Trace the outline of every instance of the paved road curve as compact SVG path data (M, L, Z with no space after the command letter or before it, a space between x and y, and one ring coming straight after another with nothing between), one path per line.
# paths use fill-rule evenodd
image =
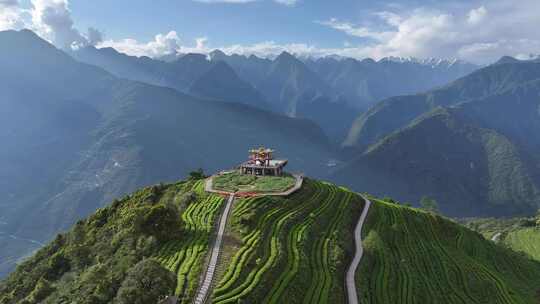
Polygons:
M499 242L500 238L502 234L503 233L499 232L495 234L494 234L491 239L491 241L495 242Z
M225 209L221 216L219 224L218 230L214 244L211 253L210 259L204 279L201 286L200 286L196 297L194 303L197 304L203 304L206 300L208 296L214 275L219 255L221 249L221 245L229 212L232 204L234 200L234 194L231 194L228 199Z
M361 215L354 232L356 249L355 255L352 262L347 271L346 278L346 284L348 300L348 304L358 304L358 298L355 280L355 274L363 254L363 249L361 237L362 233L362 227L367 216L368 211L371 203L366 197L362 196L366 202Z

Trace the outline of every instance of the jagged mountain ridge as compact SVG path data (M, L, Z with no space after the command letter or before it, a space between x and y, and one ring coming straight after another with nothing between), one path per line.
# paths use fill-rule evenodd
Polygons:
M355 121L344 144L344 146L365 148L394 131L406 125L420 115L438 106L449 106L476 99L484 98L507 90L540 78L540 64L532 62L520 62L504 63L506 64L494 64L476 71L441 88L434 89L426 92L413 95L397 96L381 101L365 113L359 116ZM379 121L385 121L384 125Z
M421 94L391 98L380 103L358 120L358 128L351 131L352 138L357 138L350 151L351 159L335 172L334 178L353 187L366 187L369 191L381 195L386 194L417 203L423 194L438 198L443 212L456 216L467 214L486 216L494 215L529 214L540 206L539 190L540 186L540 115L538 111L540 104L540 64L532 62L513 62L507 63L498 63L474 73L443 88Z
M442 67L444 60L437 65L410 61L406 62L382 61L367 64L371 60L358 61L353 59L333 60L326 58L314 60L310 59L303 61L285 51L274 59L266 59L255 56L228 55L217 49L208 55L198 54L180 54L173 59L167 57L167 62L156 60L153 68L148 68L149 58L131 57L105 49L85 48L71 53L76 58L84 62L100 66L118 76L171 87L187 93L194 82L208 71L211 62L226 62L236 73L240 79L236 85L228 87L244 87L240 83L247 82L264 97L271 109L292 116L309 118L319 124L334 141L342 141L352 122L351 115L359 113L382 98L423 90L445 83L474 70L476 66L459 62ZM233 77L214 76L214 80L220 80L223 88ZM239 91L220 98L227 101L242 101L240 100L226 100L240 95ZM341 119L328 121L328 116L341 117ZM410 75L423 74L422 79L416 79ZM132 72L138 65L142 65L137 72ZM214 98L217 96L205 96L198 92L202 97ZM328 63L332 71L327 70ZM342 113L351 113L342 117Z

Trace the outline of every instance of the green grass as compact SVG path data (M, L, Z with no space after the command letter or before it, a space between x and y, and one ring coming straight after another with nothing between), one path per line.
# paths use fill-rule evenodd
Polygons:
M487 239L491 239L496 233L500 233L498 242L503 245L523 254L540 262L540 229L536 225L536 218L532 217L522 218L510 218L506 219L488 218L469 219L465 221L466 226L467 226L482 234Z
M526 303L537 303L540 284L540 263L485 239L482 235L439 216L415 209L385 203L374 199L363 233L365 251L357 276L357 285L362 303Z
M503 242L504 244L517 251L523 252L527 254L536 260L540 261L540 229L536 228L522 228L524 229L515 230L510 232L504 237Z
M257 177L252 175L245 175L235 171L235 172L219 175L213 178L213 187L215 190L219 190L231 192L236 192L240 191L247 192L282 192L287 190L294 186L295 182L295 178L289 175L285 175L280 177L270 176L261 176Z

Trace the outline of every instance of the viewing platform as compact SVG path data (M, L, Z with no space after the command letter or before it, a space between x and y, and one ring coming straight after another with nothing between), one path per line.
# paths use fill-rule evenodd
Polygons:
M261 148L249 150L249 159L238 166L237 169L217 174L207 179L206 184L206 191L226 195L234 194L236 196L286 196L301 188L303 181L303 174L290 174L284 172L284 168L289 161L274 159L273 157L274 149Z

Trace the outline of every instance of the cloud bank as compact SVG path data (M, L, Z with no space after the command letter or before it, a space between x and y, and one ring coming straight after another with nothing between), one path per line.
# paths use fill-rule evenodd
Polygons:
M365 55L376 58L388 56L399 56L459 58L481 63L486 63L494 61L503 55L509 55L521 57L540 52L540 38L537 34L537 28L540 23L540 1L534 0L493 0L487 4L467 9L463 9L451 12L432 9L421 8L406 12L395 12L387 11L374 13L373 17L378 19L377 26L363 26L333 18L319 23L350 36L367 39L362 45L357 47L355 52L360 56Z
M322 21L312 21L321 27L330 29L343 36L343 46L330 48L325 48L306 43L277 43L271 40L249 44L211 45L212 41L203 36L192 41L183 41L180 34L173 30L158 34L150 41L142 41L132 38L104 40L101 32L93 27L82 33L75 26L72 18L68 0L31 0L31 8L23 9L18 0L0 0L0 30L11 29L29 28L61 48L77 48L88 45L94 45L100 47L112 47L121 52L131 55L157 57L178 53L207 53L215 49L220 49L226 53L272 57L284 51L303 56L319 57L333 54L347 57L380 59L384 57L456 58L478 63L491 63L505 54L519 58L528 58L530 54L540 54L540 36L536 35L540 19L540 0L494 0L487 2L476 1L442 8L424 7L407 10L397 6L386 6L389 10L372 12L361 20L342 20L330 17ZM209 3L219 2L238 3L254 2L260 0L197 0ZM272 0L283 5L294 6L299 0Z
M77 48L89 45L96 45L103 40L103 36L101 32L94 28L89 28L86 33L82 33L74 27L74 23L69 6L68 0L31 0L31 8L27 9L22 8L18 0L0 0L0 30L29 28L33 30L43 38L61 48Z
M0 30L16 29L20 29L24 27L24 11L20 8L18 0L0 0Z
M243 4L248 3L257 2L260 0L191 0L195 2L208 3L220 3L239 4ZM299 0L274 0L274 2L280 4L288 6L295 6L298 1L299 3Z
M180 43L180 39L176 31L171 31L165 34L157 34L151 42L140 42L135 39L123 39L118 41L110 40L104 41L97 46L101 47L112 47L120 52L135 56L141 56L158 57L177 53L181 48Z

